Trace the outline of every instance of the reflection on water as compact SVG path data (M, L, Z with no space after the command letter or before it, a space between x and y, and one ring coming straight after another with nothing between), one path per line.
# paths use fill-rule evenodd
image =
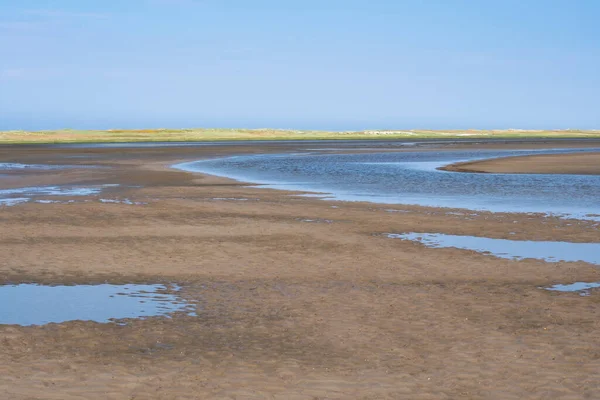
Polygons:
M488 151L421 151L355 154L318 154L310 153L254 155L205 160L175 165L180 169L224 176L243 181L267 185L272 188L323 193L331 199L396 204L410 204L437 207L461 208L499 212L530 212L548 213L579 218L600 220L596 215L600 209L600 176L519 174L473 174L439 171L438 167L457 162L499 157L534 154L548 154L596 150L600 149L576 150L562 150Z
M0 198L0 206L4 206L8 207L13 206L30 201L30 199L28 198L22 198L17 197L13 198Z
M101 198L100 200L99 198L99 202L107 204L115 204L136 205L146 205L149 203L144 202L140 202L131 200L127 198L121 199L105 199Z
M53 196L86 196L99 193L105 186L93 187L79 187L57 186L39 186L37 187L28 187L9 189L0 189L0 197L15 195L36 196L42 195Z
M62 169L69 168L69 166L54 165L38 164L32 164L10 163L0 163L0 171L4 171L27 170L57 170Z
M123 285L112 285L106 284L98 285L48 286L32 284L22 284L18 285L0 285L0 324L39 325L77 320L93 321L104 323L114 320L129 318L141 318L155 316L166 316L175 312L184 312L190 315L194 315L194 307L176 295L170 292L180 290L176 285L169 290L165 285L139 285L135 284Z
M558 284L544 289L552 291L569 292L578 292L582 296L587 296L590 294L590 290L596 288L600 288L600 282L590 282L592 283L584 282L577 282L570 284Z
M450 235L435 233L409 233L395 234L389 233L387 237L419 242L430 248L455 248L475 251L492 255L497 257L511 259L520 259L531 258L543 260L550 262L567 261L582 261L595 264L600 264L600 243L581 243L538 241L524 241L468 236Z
M108 185L105 185L89 187L73 186L44 186L28 187L5 189L0 189L0 206L11 206L32 201L35 197L44 196L89 196L98 194L103 190L110 187L114 187L119 185L106 184ZM36 202L45 202L50 203L54 201L47 200L36 200Z

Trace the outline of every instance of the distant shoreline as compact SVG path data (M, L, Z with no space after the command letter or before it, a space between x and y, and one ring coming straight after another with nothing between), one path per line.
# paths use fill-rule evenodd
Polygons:
M595 153L580 153L547 155L534 155L499 158L453 164L439 168L441 170L456 172L477 173L501 173L524 174L561 174L584 175L600 175L600 152Z
M458 140L509 139L569 139L600 138L600 130L437 130L389 130L337 131L265 129L217 129L200 128L196 129L140 129L122 130L118 129L104 130L71 130L23 131L19 130L5 131L0 131L0 144L51 144L74 143L123 143L146 142L203 142L228 141L303 140L393 140L450 139Z

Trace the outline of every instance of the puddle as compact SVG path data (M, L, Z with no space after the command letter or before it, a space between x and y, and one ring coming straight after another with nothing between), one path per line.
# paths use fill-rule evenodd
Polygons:
M127 198L124 199L100 199L98 200L102 203L115 204L138 205L146 205L149 203L143 202L139 202L133 201Z
M450 235L433 233L406 233L402 234L385 234L390 238L394 238L419 242L428 247L435 248L455 248L475 251L492 255L501 258L517 260L532 258L552 262L566 261L571 262L582 261L594 264L600 264L600 243L581 243L538 241L522 241L503 239L497 239L469 236Z
M42 199L40 200L36 200L35 203L44 204L70 204L75 202L74 200L64 201L54 200Z
M334 199L331 195L327 194L317 193L311 194L313 193L308 193L304 194L290 195L291 196L298 197L313 198L325 200L326 199Z
M18 285L0 285L0 324L13 324L25 326L80 320L104 323L127 318L143 318L155 316L166 316L175 312L184 312L190 315L195 315L193 306L171 292L180 290L178 286L168 287L160 284L150 285L112 285L106 284L96 285L50 286L31 284L20 284Z
M444 214L448 215L461 216L466 216L475 217L479 215L480 214L475 213L463 212L447 212Z
M600 288L600 282L594 282L590 283L586 282L577 282L565 285L561 284L554 285L550 287L544 288L543 289L552 291L569 292L578 292L582 296L587 296L590 294L590 290L596 288Z
M102 189L114 185L102 185L104 186L92 187L84 187L62 186L48 186L28 187L9 189L0 189L0 196L20 195L31 196L47 195L52 196L86 196L100 193Z
M13 206L30 201L30 199L28 198L0 198L0 207L4 206L8 207Z
M304 219L298 218L300 219L295 219L302 222L311 223L325 223L330 224L334 222L333 220L325 219Z
M0 171L24 170L32 169L33 170L53 170L69 168L69 166L55 165L33 164L9 163L0 163Z
M105 185L89 187L67 186L43 186L27 187L7 189L0 189L0 206L13 206L19 204L28 202L34 200L31 198L38 196L87 196L99 194L105 188L118 186L119 185L108 184ZM41 200L36 201L41 203ZM49 199L47 202L51 202Z
M232 197L228 198L222 197L217 197L215 198L211 198L211 200L220 201L248 201L251 199L245 198L238 198Z

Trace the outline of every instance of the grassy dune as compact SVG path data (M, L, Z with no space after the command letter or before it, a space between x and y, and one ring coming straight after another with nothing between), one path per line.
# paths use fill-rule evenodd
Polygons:
M600 138L600 130L448 130L444 131L432 130L376 130L335 132L331 131L313 131L270 129L199 129L149 129L127 130L114 129L108 130L69 130L71 129L40 131L0 131L0 144L82 143L107 142L147 142L245 140L314 140L337 139L418 139L431 138L435 139L468 138Z

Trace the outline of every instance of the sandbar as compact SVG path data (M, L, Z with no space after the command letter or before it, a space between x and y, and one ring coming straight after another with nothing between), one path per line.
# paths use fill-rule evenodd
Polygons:
M564 174L587 175L600 175L600 152L592 153L579 153L546 155L534 155L498 158L486 160L452 164L439 169L457 172L486 173L506 173L529 174Z

